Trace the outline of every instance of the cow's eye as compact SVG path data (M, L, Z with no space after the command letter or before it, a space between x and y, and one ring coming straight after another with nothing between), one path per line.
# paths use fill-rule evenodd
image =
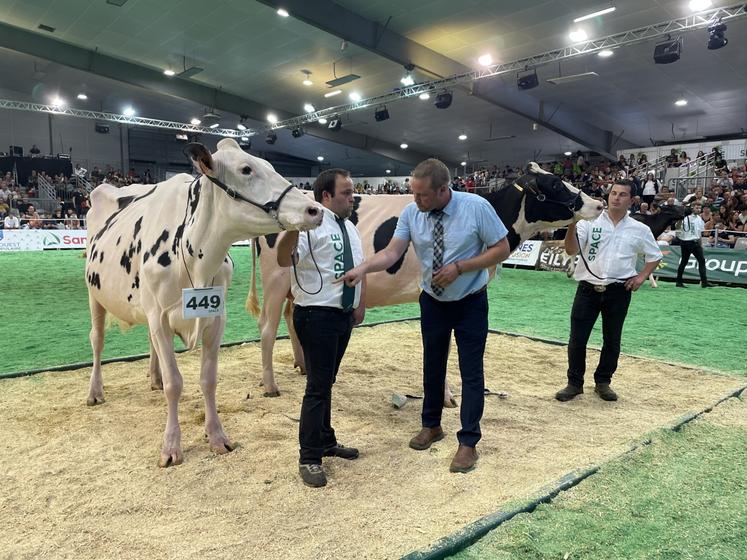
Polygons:
M243 175L248 175L252 173L252 168L248 166L244 166L241 171Z

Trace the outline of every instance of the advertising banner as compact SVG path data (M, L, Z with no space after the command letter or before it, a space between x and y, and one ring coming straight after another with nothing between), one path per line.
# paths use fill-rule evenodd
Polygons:
M0 230L0 252L21 251L39 251L43 250L42 239L37 230L14 230Z
M38 234L42 241L43 249L82 249L86 248L87 234L86 230L33 230Z
M525 241L519 245L509 257L502 263L504 264L533 267L536 265L542 243L541 241Z
M721 248L704 248L704 254L708 278L709 282L713 282L747 284L747 251ZM680 247L676 246L661 247L663 258L654 274L660 277L675 278L681 257ZM698 264L695 258L691 255L683 274L683 279L699 280ZM639 257L639 270L643 263L643 258Z
M570 265L572 258L564 251L564 241L544 241L539 256L538 265L538 269L542 270L566 272Z

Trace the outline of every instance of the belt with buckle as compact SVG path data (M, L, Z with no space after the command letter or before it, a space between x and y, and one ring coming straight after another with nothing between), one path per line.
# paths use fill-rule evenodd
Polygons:
M594 290L595 292L602 293L606 291L610 288L619 288L625 285L623 282L617 282L606 285L598 285L585 281L581 281L581 284L586 287Z

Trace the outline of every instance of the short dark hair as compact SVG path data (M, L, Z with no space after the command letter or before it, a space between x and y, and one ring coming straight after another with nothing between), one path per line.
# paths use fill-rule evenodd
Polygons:
M616 179L613 183L613 185L627 186L631 195L633 194L634 183L632 180L626 179Z
M331 168L320 173L313 185L314 197L317 202L322 202L323 196L323 192L327 192L334 198L336 179L338 176L342 176L346 178L350 177L350 172L347 170L339 168Z
M412 173L412 177L419 179L428 179L431 189L436 190L443 186L448 185L451 181L449 170L444 163L439 160L434 158L430 158L419 163Z

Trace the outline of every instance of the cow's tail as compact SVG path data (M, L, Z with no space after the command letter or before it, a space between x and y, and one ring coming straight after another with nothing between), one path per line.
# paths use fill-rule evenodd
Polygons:
M251 243L252 263L250 289L245 304L245 308L247 312L256 318L260 316L260 308L257 294L256 277L256 260L258 239L254 238Z

